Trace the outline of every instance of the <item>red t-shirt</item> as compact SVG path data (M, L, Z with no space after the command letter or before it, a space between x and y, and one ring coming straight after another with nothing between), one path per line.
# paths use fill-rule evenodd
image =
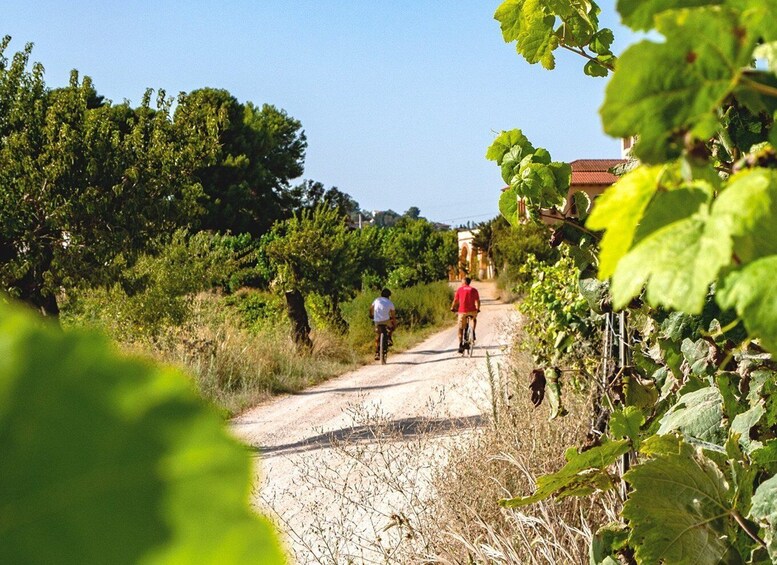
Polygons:
M463 313L475 311L477 310L476 301L479 301L479 294L477 289L465 284L458 288L455 295L455 299L458 303L458 311Z

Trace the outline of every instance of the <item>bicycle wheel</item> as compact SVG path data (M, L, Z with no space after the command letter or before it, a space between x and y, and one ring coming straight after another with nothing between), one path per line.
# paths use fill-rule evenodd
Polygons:
M387 335L385 327L381 327L380 336L380 344L379 353L381 364L386 364L387 350Z
M468 356L472 358L473 354L475 345L475 339L468 339ZM470 327L473 323L473 319L471 318L469 319L467 329L468 337L474 335L474 330Z

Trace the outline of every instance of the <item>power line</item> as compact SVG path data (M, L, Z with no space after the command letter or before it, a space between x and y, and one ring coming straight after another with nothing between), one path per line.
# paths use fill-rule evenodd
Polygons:
M437 220L440 222L450 222L460 220L466 220L480 218L489 217L493 217L498 215L498 213L487 213L489 214L484 214L472 216L468 216Z

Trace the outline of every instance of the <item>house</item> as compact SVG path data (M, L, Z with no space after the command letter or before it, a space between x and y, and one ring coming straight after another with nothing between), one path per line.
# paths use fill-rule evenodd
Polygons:
M494 267L491 260L484 251L474 245L474 239L479 231L478 229L460 229L458 232L458 242L459 254L458 269L452 269L449 276L449 280L453 281L462 279L467 276L481 280L494 278L495 272Z
M545 224L555 224L564 217L571 217L577 214L574 203L574 194L581 191L587 194L592 202L617 180L617 176L611 172L612 168L625 164L628 159L579 159L569 163L572 170L570 184L564 209L562 214L556 210L542 209L541 218ZM529 215L524 199L519 199L518 206L518 213L519 217L528 219Z
M572 200L574 194L581 191L587 194L591 201L603 193L605 189L614 184L618 177L610 171L614 168L627 163L626 159L578 159L570 163L572 170L570 188L568 193L566 210L567 214L576 214Z

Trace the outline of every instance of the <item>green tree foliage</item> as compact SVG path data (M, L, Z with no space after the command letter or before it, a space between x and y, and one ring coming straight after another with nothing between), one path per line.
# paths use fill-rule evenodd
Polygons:
M288 191L288 197L292 204L294 213L299 213L304 209L313 209L322 203L337 210L341 216L347 216L353 223L358 223L361 211L358 203L350 196L335 187L325 188L323 184L317 181L307 180Z
M69 291L64 316L69 324L98 325L114 338L126 342L156 338L165 328L181 326L190 318L195 293L221 287L228 287L233 278L242 272L242 264L251 259L230 247L233 237L201 232L190 235L183 230L178 230L152 253L144 253L124 269L120 280L109 285Z
M129 261L161 233L170 232L176 227L190 225L199 213L200 186L192 174L196 168L209 160L216 147L212 130L179 128L171 119L171 101L160 91L153 109L149 90L138 109L100 102L88 77L81 80L74 71L68 87L50 91L44 83L42 65L29 65L31 45L9 59L4 55L11 38L6 37L0 45L0 217L0 283L4 290L50 314L58 314L56 295L62 286L73 286L82 281L101 282L111 276L114 258L120 254ZM185 106L185 95L178 102Z
M176 371L119 356L104 339L91 334L64 332L45 325L25 311L0 304L0 429L0 562L13 563L97 564L102 563L281 563L285 561L269 521L254 515L248 507L252 466L247 452L225 430L220 417L194 394L189 379Z
M355 239L338 210L323 204L312 210L304 210L289 220L274 224L272 237L266 244L265 251L276 274L276 283L284 290L295 290L304 295L315 293L325 300L327 317L332 325L344 332L348 328L340 310L340 304L347 298L351 297L360 286L361 275L359 251L361 247L351 244Z
M499 274L503 275L510 281L519 282L521 277L520 268L532 255L541 262L553 263L558 257L558 251L549 245L551 231L548 227L540 223L528 222L511 225L504 216L499 216L491 220L479 224L473 242L475 246L484 251L493 262Z
M181 127L198 130L211 123L213 114L217 116L219 127L219 152L214 163L202 163L195 173L202 185L206 198L203 203L206 212L199 226L203 229L258 236L268 231L276 220L286 217L294 202L288 193L290 180L301 176L307 142L300 123L272 105L265 104L260 108L249 102L242 104L225 90L206 88L191 92L176 111L176 122L182 122Z
M428 221L422 218L418 219L403 218L396 227L390 228L383 245L383 251L389 263L391 272L389 280L392 286L404 287L446 279L450 268L457 263L457 244L455 232L438 230Z
M777 312L773 279L777 261L777 155L775 49L777 42L777 3L757 0L620 0L617 5L625 24L650 34L619 56L600 111L605 131L615 136L637 136L633 154L641 160L596 202L583 230L600 278L611 288L611 307L625 310L640 339L631 343L632 364L603 385L604 401L617 414L638 410L644 419L638 428L629 418L615 417L605 435L627 438L632 444L632 468L624 477L631 487L622 510L623 527L609 550L597 550L602 562L635 558L638 563L768 563L776 560L774 505L775 446L772 433L777 423L773 386L777 374L772 356L777 352ZM496 11L507 40L517 40L519 51L531 62L552 63L552 49L561 43L555 21L570 23L570 9L583 3L534 0L508 0ZM524 160L536 153L517 129L499 136L487 155L499 163L507 183L534 208L549 208L558 199L549 182L525 185ZM501 209L510 220L514 215L512 199ZM592 27L584 37L599 35L595 19L587 18ZM586 1L586 14L599 13L595 3ZM566 492L550 488L534 497ZM597 242L590 230L603 234Z

